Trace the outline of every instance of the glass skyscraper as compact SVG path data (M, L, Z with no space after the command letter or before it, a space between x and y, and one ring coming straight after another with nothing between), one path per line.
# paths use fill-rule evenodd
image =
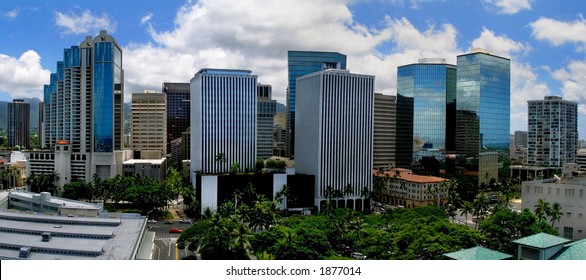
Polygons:
M445 59L420 59L418 63L398 67L397 76L397 121L396 144L396 167L411 168L411 163L431 154L441 161L446 151L454 151L456 82L456 66L445 63Z
M162 86L162 92L166 94L167 98L167 151L171 151L171 147L170 142L178 138L182 138L182 133L186 131L190 126L190 83L169 83L165 82Z
M346 55L335 52L298 51L288 51L288 77L287 100L287 130L289 134L287 146L289 156L294 156L294 151L296 99L296 79L304 75L328 69L346 69Z
M66 158L68 162L55 163L55 170L60 176L62 184L70 181L84 179L88 182L93 174L97 174L103 178L114 177L117 172L114 151L122 150L123 142L123 79L122 50L113 37L103 30L95 37L88 36L79 45L64 49L63 60L57 62L57 71L50 76L50 84L44 86L44 144L55 150L57 142L66 143L70 146L56 147L67 154ZM60 166L67 166L66 170L62 170Z
M485 51L475 50L471 53L457 56L457 81L456 98L457 102L456 125L456 147L458 154L465 157L468 171L478 171L478 183L488 184L491 179L498 179L498 161L497 152L508 152L510 137L510 59L493 55Z

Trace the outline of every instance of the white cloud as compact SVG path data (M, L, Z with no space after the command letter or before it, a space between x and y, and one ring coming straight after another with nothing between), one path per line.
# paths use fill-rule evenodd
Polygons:
M586 77L586 59L581 61L572 61L564 68L556 70L552 73L552 77L560 82L562 85L561 89L560 89L564 99L581 103L586 103L586 80L583 78ZM586 112L582 112L582 113L586 115Z
M55 23L57 26L62 28L62 34L81 34L96 33L100 30L108 30L109 33L114 33L116 28L116 24L110 20L108 16L103 13L101 17L92 14L89 10L84 10L82 13L77 15L72 13L71 14L67 14L59 12L55 12Z
M153 13L148 13L148 14L141 18L140 22L142 23L140 24L144 24L150 21L153 16Z
M335 51L348 55L348 69L356 73L376 75L376 91L388 94L395 94L396 66L417 62L420 57L445 57L453 64L458 53L456 40L457 32L453 25L445 24L438 27L431 25L420 31L404 18L399 19L387 18L381 29L371 29L354 21L346 3L342 1L298 1L294 0L280 1L253 1L203 0L183 7L177 12L174 30L160 32L149 26L149 30L155 44L145 45L131 44L125 48L125 77L127 93L140 92L144 89L158 89L163 81L188 82L199 68L213 67L250 69L259 77L259 82L272 84L274 97L284 104L287 81L287 50L308 50ZM394 50L388 56L375 50L383 45L390 45Z
M42 98L43 88L43 84L49 84L50 71L42 67L40 63L40 57L34 50L30 50L22 54L19 58L11 57L0 53L0 92L4 93L4 92L14 98L31 97L35 97Z
M565 22L543 17L529 24L532 30L533 37L537 39L546 41L555 46L559 46L566 43L575 43L580 45L579 50L583 51L586 45L586 20L580 16L580 19L572 22Z
M17 9L13 9L13 10L6 12L3 14L4 17L10 19L15 19L18 15L19 13Z
M498 14L505 14L510 15L515 14L523 10L531 10L531 0L484 0L488 11L494 11Z
M478 47L489 51L497 55L504 56L509 58L517 53L521 53L525 54L531 50L530 46L527 44L520 43L513 40L504 35L498 36L492 31L483 26L483 30L479 38L475 39L472 43L472 47Z

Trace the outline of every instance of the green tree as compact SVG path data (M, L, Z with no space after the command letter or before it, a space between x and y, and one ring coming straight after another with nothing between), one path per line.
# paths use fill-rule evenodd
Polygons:
M550 213L550 220L552 229L554 226L554 222L557 221L559 222L562 216L563 216L563 212L560 210L562 209L561 205L557 202L556 202L552 205Z
M51 172L49 173L34 173L27 179L27 183L30 187L31 192L37 192L35 193L45 192L49 192L54 195L59 193L59 189L57 184L59 180L59 175L55 172Z
M540 221L547 220L547 217L551 211L551 207L549 203L543 199L538 199L537 203L535 204L535 208L534 212L539 222Z
M538 220L534 214L527 209L520 213L518 213L506 208L503 208L496 211L488 218L480 222L480 231L486 238L486 245L491 249L515 255L518 247L511 241L542 232L557 235L557 232L548 224L544 221Z

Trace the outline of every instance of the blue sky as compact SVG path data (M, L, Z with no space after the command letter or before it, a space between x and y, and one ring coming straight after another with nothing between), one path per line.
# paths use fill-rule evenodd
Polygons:
M3 0L0 4L0 99L5 101L18 97L41 97L43 83L48 83L49 73L55 71L56 62L62 59L63 48L78 44L88 35L95 36L101 28L109 31L124 49L125 89L127 102L131 93L150 89L159 90L163 82L188 82L197 70L204 67L222 67L248 69L259 76L259 82L272 84L274 98L285 104L287 50L314 50L337 51L348 55L348 67L352 72L376 75L376 92L396 94L396 66L413 63L424 57L442 57L454 64L457 55L467 52L473 47L481 47L497 55L511 58L511 131L527 129L527 100L541 99L547 95L557 95L580 103L579 131L582 138L586 137L586 22L581 12L586 11L586 1L492 0L282 0L278 1L256 0L214 0L192 1L167 0L121 1L117 0L89 1L72 0L54 1L33 1Z

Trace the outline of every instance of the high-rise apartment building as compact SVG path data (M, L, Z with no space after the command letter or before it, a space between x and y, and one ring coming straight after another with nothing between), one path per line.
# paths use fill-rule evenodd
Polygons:
M396 109L397 105L396 100L396 96L390 95L384 95L379 93L375 93L374 98L374 109L373 142L373 168L386 168L387 170L395 166L395 151L396 117Z
M73 180L90 180L94 173L103 178L110 178L121 173L121 166L117 167L117 163L124 160L115 156L115 151L121 150L123 145L123 109L124 83L122 49L111 35L103 30L94 38L89 36L77 46L73 46L64 50L63 60L57 62L57 72L50 75L50 84L44 86L44 95L45 145L55 149L55 172L59 174L62 185ZM41 154L45 158L49 155ZM36 170L27 170L28 173Z
M557 96L547 96L542 100L534 100L528 101L528 164L531 165L551 167L563 167L565 163L575 163L578 145L578 126L577 122L578 114L578 103L565 100Z
M412 163L418 161L424 156L434 156L442 162L446 151L455 151L456 85L456 66L447 64L445 59L420 59L418 63L398 67L397 74L397 119L396 154L397 167L410 168Z
M167 151L166 149L167 145L167 108L166 103L167 99L164 93L145 92L143 93L132 93L132 100L131 129L131 149L133 150L135 159L160 159L166 157Z
M479 184L483 183L488 184L491 179L498 179L498 163L494 152L508 152L510 137L510 59L494 55L482 50L474 49L471 53L459 55L457 59L456 108L456 149L458 153L468 159L468 167L478 172Z
M8 123L7 127L8 145L9 147L20 146L24 148L30 148L29 136L30 116L30 104L26 102L22 99L13 99L13 101L8 103L8 118L7 116Z
M273 119L276 113L276 100L272 100L272 86L268 85L258 84L257 107L257 158L264 160L273 156L273 126L274 124Z
M288 136L287 151L288 156L295 156L295 138L296 99L296 79L304 75L328 69L346 69L346 55L334 52L297 51L288 51L288 84L286 100L287 104L287 130L289 134Z
M167 117L166 121L167 125L167 151L170 151L171 141L182 137L182 133L190 126L190 83L173 83L165 82L162 86L162 92L166 94L167 100Z
M346 207L361 210L367 209L369 202L363 195L365 189L372 190L372 159L374 104L374 76L353 74L346 70L330 69L300 77L297 81L297 116L295 125L297 130L296 139L295 171L299 174L308 175L313 175L315 179L315 204L321 209L325 207L328 198L333 192L344 194Z
M238 165L237 171L254 170L256 157L257 139L257 75L252 75L250 70L212 69L205 68L197 72L191 81L191 163L190 168L192 180L195 184L194 176L195 172L208 173L223 173L231 171L231 167Z

